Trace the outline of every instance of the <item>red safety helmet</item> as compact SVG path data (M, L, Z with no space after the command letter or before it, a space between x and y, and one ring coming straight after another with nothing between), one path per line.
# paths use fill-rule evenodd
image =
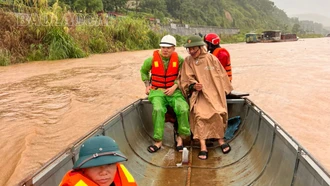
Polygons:
M206 34L204 38L204 41L207 42L212 43L210 44L216 45L220 44L220 38L217 34L213 33L208 33L210 34Z

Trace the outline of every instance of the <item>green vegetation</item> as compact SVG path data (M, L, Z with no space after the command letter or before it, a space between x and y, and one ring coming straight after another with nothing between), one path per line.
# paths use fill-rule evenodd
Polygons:
M325 37L323 35L319 34L298 34L297 36L300 38L316 38Z
M144 12L148 12L154 15L164 15L173 18L175 22L183 24L198 25L217 26L225 28L237 28L250 30L261 29L288 29L292 23L284 11L277 8L271 0L233 0L229 1L223 0L153 0L142 0L137 9Z
M70 58L80 58L95 53L115 52L119 51L158 48L158 46L161 35L152 31L147 22L143 19L134 19L128 17L124 19L110 19L106 20L103 15L99 16L96 14L84 14L62 13L62 8L54 4L52 9L39 9L39 12L30 14L28 20L9 12L0 11L0 66L5 66L10 64L19 63L27 61L44 60L54 60Z
M0 0L0 66L28 61L43 60L52 60L84 57L94 53L100 53L158 48L158 42L165 33L155 32L159 27L155 26L151 27L146 18L158 18L162 25L171 23L182 24L188 24L192 26L215 26L225 28L238 28L242 31L236 35L221 35L221 43L227 43L244 42L245 33L252 31L260 34L264 30L280 30L287 33L297 33L299 37L321 37L321 35L311 34L311 28L317 28L322 30L322 26L309 22L301 23L297 18L289 18L284 11L277 8L271 0L233 0L229 1L223 0L143 0L139 1L117 0ZM178 46L182 46L187 37L176 35ZM125 16L115 18L104 12L111 12L113 11Z
M10 59L11 55L9 51L5 49L0 49L0 66L6 66L10 64Z
M220 36L221 40L222 45L223 44L232 43L245 42L245 33L242 32L242 33L234 35L222 35Z
M52 60L64 59L69 58L81 58L87 56L73 39L72 37L64 32L64 30L58 27L55 27L49 31L45 36L43 40L44 43L48 45L48 54L47 59Z

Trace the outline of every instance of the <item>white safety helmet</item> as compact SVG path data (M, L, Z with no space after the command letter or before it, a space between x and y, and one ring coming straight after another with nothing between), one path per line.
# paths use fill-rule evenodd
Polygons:
M171 35L165 35L161 40L160 44L158 45L161 47L167 47L176 46L176 41L175 37L174 37Z

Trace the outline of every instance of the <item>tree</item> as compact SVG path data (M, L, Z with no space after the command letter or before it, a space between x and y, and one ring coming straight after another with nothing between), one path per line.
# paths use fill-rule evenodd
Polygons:
M113 11L114 9L114 5L112 0L102 0L103 5L104 9L104 11L108 12L109 11Z
M74 0L61 0L60 3L60 4L64 4L70 8L68 9L73 9L74 7Z
M167 0L166 2L167 12L171 14L174 18L180 19L181 14L181 10L182 0Z
M297 34L300 30L300 25L298 24L294 24L292 29L292 33L293 33Z
M74 4L75 8L78 12L80 11L84 12L89 13L100 11L104 10L103 9L103 5L102 0L76 0Z
M141 10L147 12L155 14L155 13L159 14L160 12L166 15L167 13L167 8L165 0L142 0L140 6Z
M111 11L115 10L117 13L120 9L124 8L128 1L129 0L102 0L104 6L104 10L107 11Z

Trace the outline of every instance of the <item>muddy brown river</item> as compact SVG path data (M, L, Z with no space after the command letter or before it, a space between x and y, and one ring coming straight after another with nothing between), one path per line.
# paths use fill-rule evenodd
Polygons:
M145 59L152 55L152 50L145 51L123 52L110 54L94 55L87 58L67 60L34 62L9 66L0 68L0 159L0 185L15 185L27 176L32 174L46 162L80 137L130 103L140 98L145 98L144 85L140 79L139 69ZM245 44L245 43L221 45L231 53L233 73L233 85L235 90L250 93L249 98L259 106L276 121L315 158L330 172L330 149L329 145L330 121L330 38L319 39L302 39L296 42ZM175 50L183 56L187 56L187 52L181 46Z

